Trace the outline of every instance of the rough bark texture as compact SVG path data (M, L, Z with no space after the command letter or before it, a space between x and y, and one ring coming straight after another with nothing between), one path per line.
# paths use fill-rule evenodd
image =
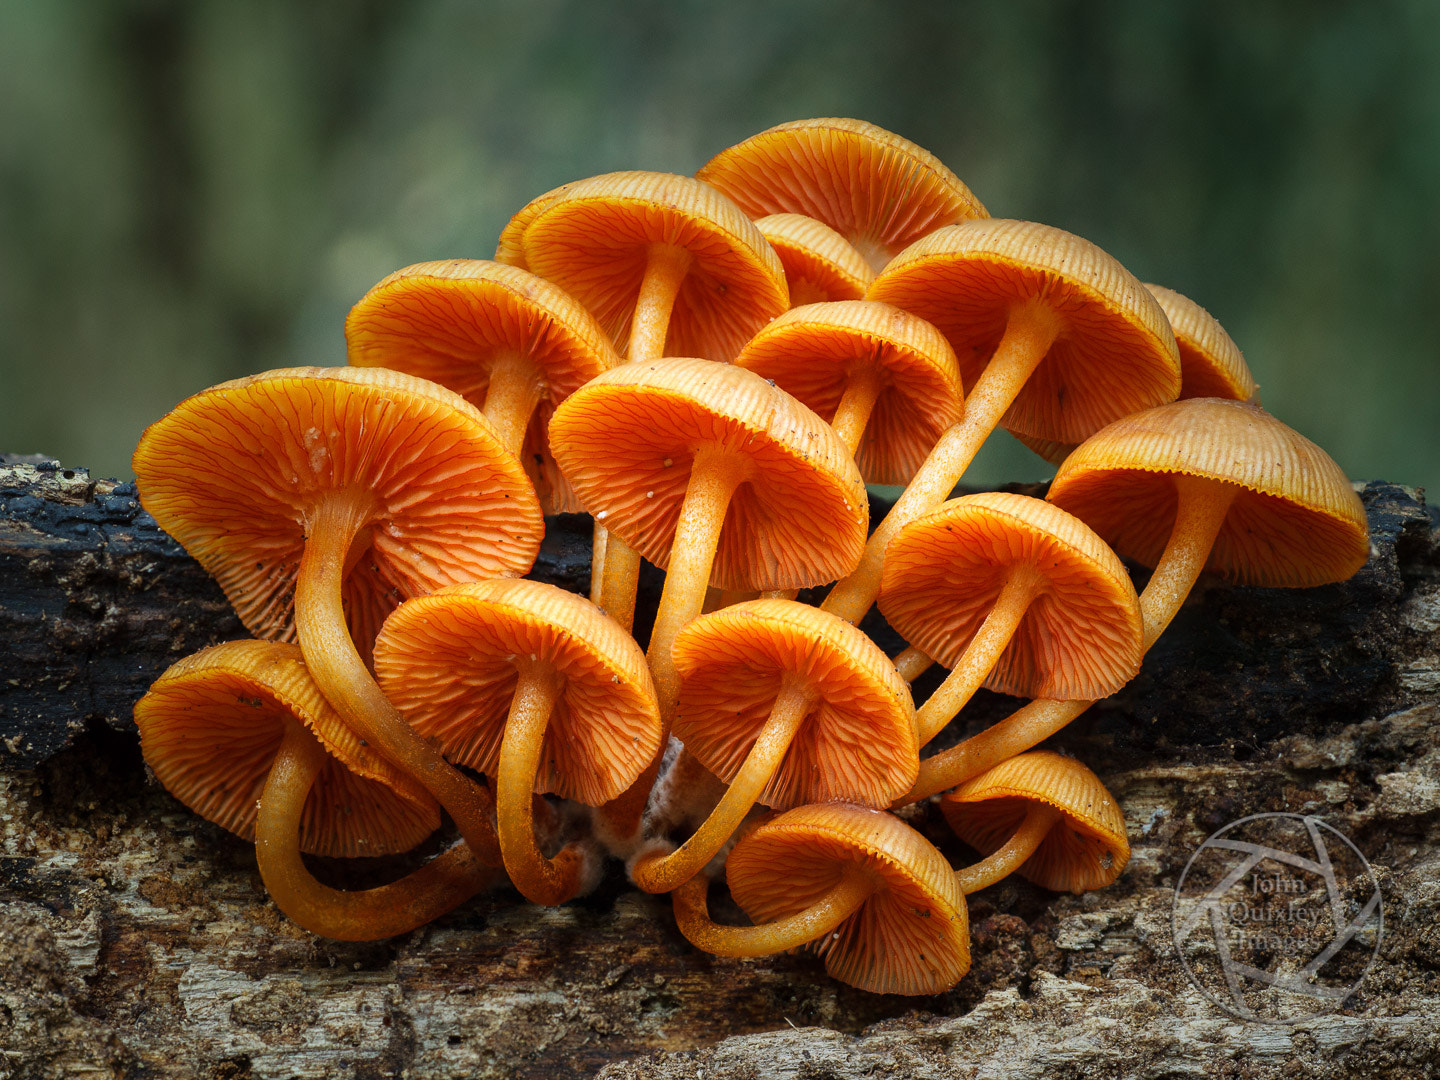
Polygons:
M1095 767L1124 806L1135 857L1116 886L1084 897L1060 896L1012 879L971 898L974 968L952 992L926 999L870 996L829 980L810 955L737 962L698 955L675 930L665 901L635 892L618 866L586 901L544 911L504 888L419 931L388 942L357 945L321 941L291 926L264 897L251 848L188 813L145 775L129 708L151 679L181 654L241 633L214 586L136 505L133 489L46 464L0 464L0 1077L493 1076L728 1077L1435 1076L1440 1056L1440 565L1435 522L1413 491L1378 483L1366 488L1375 552L1364 572L1349 584L1295 593L1214 586L1190 603L1124 694L1093 709L1055 741ZM1169 934L1172 890L1182 867L1208 833L1236 818L1270 809L1315 813L1353 840L1381 878L1386 920L1381 953L1358 993L1336 1012L1291 1026L1245 1024L1222 1013L1190 985ZM536 575L581 589L588 579L588 521L554 519ZM957 862L973 858L925 805L908 815ZM397 872L391 861L381 868L322 867L335 881L356 883ZM972 706L974 728L1014 705L990 694Z

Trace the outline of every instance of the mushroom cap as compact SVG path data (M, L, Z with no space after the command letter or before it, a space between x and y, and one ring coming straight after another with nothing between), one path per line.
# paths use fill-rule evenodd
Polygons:
M1035 883L1055 891L1082 892L1110 885L1128 864L1130 852L1122 810L1097 776L1079 761L1048 751L1030 751L1009 759L941 797L942 812L957 835L986 856L1001 848L1020 826L1034 803L1045 803L1062 814L1041 844L1017 872Z
M786 274L792 305L801 292L822 293L825 300L860 300L876 274L856 248L837 232L821 222L800 214L781 213L755 219L755 225L778 255Z
M833 932L812 945L833 977L870 992L915 995L939 993L954 985L969 969L968 913L954 873L942 855L918 833L889 813L840 803L798 807L759 825L738 842L726 861L726 877L733 898L757 925L802 912L835 886L852 866L871 876L879 888L861 908Z
M644 653L617 623L584 598L550 585L529 580L502 579L451 586L401 604L384 624L375 647L375 676L383 691L420 734L437 741L448 758L493 777L497 772L502 738L521 667L530 661L548 665L565 677L545 733L535 790L598 806L625 791L660 749L660 718Z
M307 532L307 520L321 500L336 491L364 492L373 500L366 529L369 548L352 547L353 566L344 580L344 601L352 634L363 655L388 612L403 598L459 581L527 572L538 551L544 523L532 485L481 414L459 395L437 384L386 368L285 368L226 382L190 397L144 432L132 460L144 507L216 578L248 630L260 638L293 640L293 587Z
M879 370L883 382L856 453L856 462L867 484L906 485L946 429L960 420L964 409L960 374L954 353L943 336L929 323L896 307L872 301L854 300L812 304L790 309L758 332L733 362L773 382L831 423L854 372L864 369Z
M556 194L528 220L521 240L525 267L562 287L590 311L618 349L625 349L651 246L665 243L685 249L693 260L676 296L666 340L666 354L699 356L728 362L757 329L790 306L782 263L752 222L720 191L689 177L656 172L619 172L578 181Z
M1043 302L1060 322L1058 336L1001 421L1008 430L1043 440L1077 443L1118 417L1176 399L1180 386L1178 350L1167 318L1152 294L1117 261L1090 242L1056 228L1031 222L992 219L965 222L935 231L896 256L875 281L866 297L891 303L935 324L955 349L968 395L1002 338L1011 309L1028 302Z
M546 208L563 196L576 184L583 181L577 180L564 183L532 199L506 223L498 239L494 261L528 270L523 242L524 234L530 223Z
M810 802L839 800L884 807L910 789L919 770L915 712L909 689L887 656L852 624L821 610L790 600L764 599L736 604L690 621L678 633L672 652L682 683L673 731L699 763L726 782L732 782L768 718L787 676L802 676L819 697L793 739L782 764L759 797L760 803L784 809Z
M605 334L586 309L561 288L522 269L484 260L455 259L415 264L390 274L375 286L350 310L345 328L350 365L388 367L442 384L483 410L488 392L492 366L501 359L520 355L543 373L541 401L529 421L521 460L539 491L553 495L545 500L550 512L573 512L580 508L548 455L548 420L556 404L590 379L621 361Z
M1340 467L1323 450L1255 405L1224 399L1194 398L1153 409L1119 420L1077 447L1059 470L1046 497L1088 523L1120 554L1150 567L1156 565L1168 541L1178 505L1173 476L1199 477L1239 486L1206 564L1206 569L1243 585L1306 587L1348 579L1363 566L1369 555L1368 525L1361 501Z
M724 191L752 218L786 211L812 217L833 228L859 249L876 270L909 244L937 228L960 220L988 217L988 212L963 182L929 151L876 125L855 119L822 118L784 122L715 155L696 175Z
M165 788L196 813L253 843L258 801L285 734L287 720L299 721L318 738L329 753L303 807L300 825L300 849L311 854L348 857L389 854L411 849L440 826L439 805L417 784L359 741L329 705L310 677L296 645L247 640L215 645L173 664L135 705L134 712L146 761Z
M837 579L857 565L867 537L868 499L857 466L832 428L785 392L744 369L687 357L621 365L597 377L558 406L551 425L552 453L586 508L634 549L660 568L668 566L672 539L696 452L703 449L731 451L750 470L729 503L710 580L717 588L743 590L801 588Z
M1122 563L1098 535L1077 518L1044 501L1019 494L993 492L953 499L901 529L886 548L879 605L888 622L909 642L945 666L954 667L991 610L1012 568L1029 567L1044 577L1044 586L1025 612L1011 640L983 684L990 689L1017 696L1063 699L1100 699L1116 692L1138 672L1143 654L1143 623L1136 591Z
M1258 386L1238 346L1215 318L1202 306L1185 296L1162 286L1147 283L1146 288L1153 294L1168 318L1177 341L1182 372L1181 399L1196 397L1217 397L1258 403Z

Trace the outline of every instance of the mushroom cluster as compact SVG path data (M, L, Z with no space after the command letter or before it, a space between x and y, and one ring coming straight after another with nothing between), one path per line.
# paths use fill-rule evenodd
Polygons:
M278 907L313 933L356 940L402 934L505 879L535 904L560 904L591 889L614 857L643 891L671 894L679 928L696 947L729 957L811 947L835 977L873 992L931 995L954 985L970 965L965 896L1015 871L1048 889L1082 891L1111 883L1129 859L1122 812L1096 775L1075 759L1033 747L1129 680L1203 571L1254 585L1309 586L1350 577L1369 555L1365 516L1352 487L1329 456L1261 410L1239 348L1198 304L1137 279L1092 243L1044 224L996 219L932 154L867 122L825 118L783 124L721 152L692 177L629 171L575 181L533 199L504 228L493 260L454 259L398 269L358 300L345 324L349 366L271 371L201 391L147 429L133 458L143 505L216 577L255 640L217 646L173 665L135 707L144 753L157 778L188 806L256 844L260 872ZM950 499L983 440L1001 426L1060 466L1045 500L995 492ZM549 513L583 509L596 521L590 597L527 580ZM356 857L411 850L449 815L460 838L396 882L348 892L317 882L301 853ZM982 686L1034 700L997 725L922 760L921 752ZM958 868L892 810L938 794L945 819L981 859ZM666 571L654 625L633 627L640 559ZM910 647L889 658L856 626L875 602ZM706 890L720 874L753 926L713 923ZM906 485L885 520L870 532L865 483ZM909 684L934 662L951 672L917 710ZM1138 594L1121 558L1155 569ZM797 601L797 590L829 585L819 607Z

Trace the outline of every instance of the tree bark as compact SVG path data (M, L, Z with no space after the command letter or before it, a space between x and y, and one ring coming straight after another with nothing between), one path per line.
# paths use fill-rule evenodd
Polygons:
M551 910L526 904L508 887L483 896L424 929L383 943L349 944L316 939L286 921L264 895L250 847L189 813L146 775L129 713L134 700L168 663L211 642L244 635L215 586L138 506L133 488L48 464L0 462L0 1077L570 1076L647 1077L1054 1076L1201 1075L1430 1076L1440 1055L1440 560L1435 521L1416 492L1385 483L1364 488L1375 548L1363 573L1347 584L1294 592L1210 586L1185 607L1130 688L1091 710L1054 741L1098 771L1125 808L1134 858L1114 887L1082 897L1060 896L1012 878L970 898L974 966L951 992L923 1000L869 995L830 980L812 955L726 961L695 952L676 931L665 899L639 894L615 864L591 897ZM1222 1013L1191 985L1172 946L1169 909L1177 876L1205 837L1231 820L1268 810L1313 813L1354 841L1381 880L1386 921L1379 955L1357 994L1334 1012L1291 1026L1245 1024ZM589 588L589 518L553 517L534 575L583 593ZM382 881L409 863L393 858L362 865L316 861L317 872L336 885ZM957 865L974 859L927 803L906 813ZM1016 702L982 692L940 746L1006 713ZM893 656L901 643L872 617L866 626ZM711 910L739 922L739 914L717 888ZM653 606L658 575L650 573L641 596Z

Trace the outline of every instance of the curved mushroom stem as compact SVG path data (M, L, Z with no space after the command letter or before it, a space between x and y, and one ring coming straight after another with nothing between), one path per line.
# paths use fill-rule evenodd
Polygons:
M540 367L520 353L508 352L496 358L491 368L483 413L496 430L506 448L517 461L521 457L526 431L537 406L544 395L544 374Z
M874 602L879 589L884 550L892 538L903 526L942 503L960 480L984 440L990 435L1058 336L1060 321L1050 308L1041 301L1029 301L1012 309L1002 340L966 399L964 418L946 431L883 521L871 535L858 568L834 586L821 608L857 624Z
M408 932L450 911L490 885L498 876L497 871L481 864L468 844L458 843L400 881L356 892L334 889L319 883L305 866L299 850L299 834L303 808L313 785L329 756L316 738L299 723L287 720L286 733L262 792L256 820L256 850L260 873L275 903L286 916L308 931L328 938L356 941L374 940Z
M916 714L920 746L925 745L957 715L993 668L1009 643L1030 605L1043 589L1044 579L1031 565L1019 564L1011 569L990 611L949 674Z
M295 599L295 624L306 666L324 696L359 737L424 786L454 819L464 838L481 861L496 868L502 864L499 844L490 819L492 803L488 792L448 763L436 748L419 736L383 694L356 650L345 619L342 595L343 570L349 546L370 515L369 495L341 489L318 503L307 521L307 537L297 576Z
M714 955L733 957L756 957L770 955L810 943L835 930L860 909L876 890L876 881L857 867L847 867L834 887L806 909L773 922L751 927L726 926L715 923L709 918L707 898L709 879L704 874L693 877L672 893L675 918L682 933L694 946Z
M1031 856L1048 834L1060 815L1059 811L1046 803L1036 803L1031 807L1022 823L1006 843L980 862L956 871L956 880L962 892L968 895L995 883L1011 874Z
M574 897L580 888L584 866L583 850L576 844L567 845L553 860L542 855L534 833L533 794L548 722L565 680L550 664L539 662L518 664L519 678L503 733L497 775L497 809L499 841L507 873L518 890L535 904L556 905Z
M780 767L794 737L815 705L819 695L804 678L788 674L783 680L771 713L757 735L748 754L718 805L707 819L681 847L667 855L655 855L642 859L633 867L632 878L642 890L652 893L669 892L694 876L722 849Z
M724 519L733 493L748 476L748 466L719 447L702 447L694 457L688 488L679 513L660 602L646 653L655 686L662 728L659 746L666 744L679 695L680 681L671 653L678 631L701 611ZM639 838L638 831L650 789L659 768L659 753L630 789L600 809L596 819L607 844L615 853L629 855Z
M897 672L903 680L911 683L934 664L934 660L917 647L910 646L897 655L893 662Z
M881 372L876 366L866 365L857 367L850 373L845 390L830 424L848 448L853 458L857 452L869 419L884 383Z
M1176 518L1166 548L1139 599L1144 625L1144 648L1147 652L1173 618L1199 576L1238 488L1232 485L1188 477L1176 477L1178 499ZM918 779L911 791L891 805L901 806L949 789L1044 741L1086 710L1092 701L1041 700L1034 700L990 728L950 748L921 761Z

